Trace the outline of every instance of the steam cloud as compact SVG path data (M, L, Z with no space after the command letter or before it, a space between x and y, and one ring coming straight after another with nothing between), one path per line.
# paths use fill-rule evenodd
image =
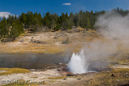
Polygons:
M82 65L84 67L85 71L89 72L88 71L96 71L92 69L96 67L99 67L99 68L103 66L107 65L108 61L109 58L112 55L118 52L119 49L118 49L118 46L120 46L121 45L124 50L126 48L129 46L129 40L128 39L129 38L129 15L126 16L122 16L121 15L115 12L114 11L108 12L103 15L102 15L98 17L97 22L95 23L95 25L98 28L98 32L102 34L102 38L103 38L103 40L101 39L100 41L99 39L95 39L93 41L88 44L85 45L85 47L82 50L84 50L85 59L87 63ZM75 64L72 60L73 60L73 57L71 58L70 62L69 61L68 68L70 69L70 68L72 68L72 71L71 72L75 73L75 70L73 70L74 68L71 67L75 67L75 66L71 66L72 65L71 62ZM89 66L88 66L88 71L87 71L87 64L89 64ZM79 68L81 68L81 67L78 67L78 70L80 70ZM81 56L80 57L78 56L78 58L81 58ZM70 64L70 67L69 67L69 64ZM101 61L103 61L103 63ZM76 64L78 64L77 62ZM78 73L77 71L76 73ZM81 59L84 60L84 59ZM76 68L75 68L76 69ZM83 73L84 73L84 72Z
M112 38L117 38L121 40L128 38L129 34L128 36L129 28L129 15L128 15L124 17L118 14L119 13L112 12L110 13L106 13L106 14L99 17L97 23L96 21L96 26L99 26L100 28L99 32L100 30L104 35L105 37Z

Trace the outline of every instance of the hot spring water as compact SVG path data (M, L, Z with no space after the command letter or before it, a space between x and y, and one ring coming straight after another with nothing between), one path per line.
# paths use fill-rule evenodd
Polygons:
M81 50L80 53L77 54L73 53L70 61L68 64L68 70L73 73L76 74L77 73L81 74L82 73L86 73L88 68L88 64L85 57L84 52L84 50Z

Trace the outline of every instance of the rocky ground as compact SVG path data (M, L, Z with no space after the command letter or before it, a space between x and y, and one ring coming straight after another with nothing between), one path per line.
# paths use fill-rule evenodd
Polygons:
M82 75L70 76L62 75L62 73L58 71L56 70L58 69L48 69L50 70L42 71L32 71L29 73L22 73L16 74L4 75L0 76L0 85L4 85L8 84L13 85L19 84L20 86L20 84L24 85L28 84L32 85L30 84L34 84L37 85L35 84L46 86L61 86L59 85L66 86L70 86L72 85L79 86L83 83L81 82L84 82L91 79L95 73L91 73L87 74L89 73ZM5 71L0 71L0 72L4 72Z
M10 83L15 83L19 81L20 83L20 80L24 80L26 82L30 83L30 84L35 82L38 83L39 83L39 82L43 84L44 81L47 81L47 78L50 77L55 77L60 75L58 71L55 70L57 69L53 69L53 70L39 71L32 71L29 73L22 73L14 74L16 73L8 75L4 75L0 76L0 85L4 85L9 83L12 84Z

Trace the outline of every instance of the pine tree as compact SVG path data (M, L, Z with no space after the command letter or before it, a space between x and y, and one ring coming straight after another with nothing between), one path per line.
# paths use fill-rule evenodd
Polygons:
M26 23L26 19L27 21L26 16L26 14L24 13L23 12L19 18L20 22L22 22L25 26Z
M5 38L7 36L8 32L7 21L5 17L4 17L2 21L1 22L1 37Z

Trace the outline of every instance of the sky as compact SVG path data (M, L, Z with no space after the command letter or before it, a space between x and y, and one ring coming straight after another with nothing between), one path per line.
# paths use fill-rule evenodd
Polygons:
M121 8L125 10L129 9L129 0L0 0L0 17L4 15L6 17L8 17L8 15L20 15L22 12L27 13L29 11L41 13L42 15L47 12L49 11L51 13L58 13L56 14L61 15L62 12L66 13L66 12L70 13L71 12L75 13L81 11L79 10L87 11L85 10L89 11L93 10L93 12L98 11L103 11L101 10L110 11L112 9L117 8L117 7Z

